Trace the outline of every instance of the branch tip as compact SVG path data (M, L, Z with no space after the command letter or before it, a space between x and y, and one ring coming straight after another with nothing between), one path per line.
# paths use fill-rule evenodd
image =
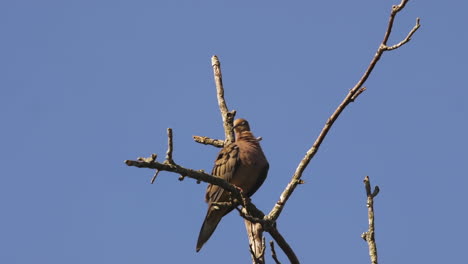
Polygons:
M155 184L154 183L159 173L159 170L156 170L155 173L152 178L150 182L151 184Z
M198 143L206 145L211 145L220 148L224 147L224 142L223 140L215 139L210 138L202 136L193 136L194 141Z
M361 236L368 244L369 252L370 259L372 264L378 264L377 246L376 248L375 236L374 213L374 208L373 206L374 202L373 198L377 195L379 191L379 187L375 186L374 190L371 194L371 188L369 176L365 176L364 181L367 196L367 200L366 205L368 209L368 220L369 224L368 231L364 232Z
M358 91L357 89L357 93L356 91L352 97L351 96L350 102L354 102L357 97L367 89L366 87L361 87Z
M375 198L378 194L380 190L378 186L375 186L374 190L371 195L372 195L373 198Z
M176 164L175 163L173 159L173 135L172 130L171 128L167 128L168 144L166 155L166 158L165 163L167 163L172 165Z

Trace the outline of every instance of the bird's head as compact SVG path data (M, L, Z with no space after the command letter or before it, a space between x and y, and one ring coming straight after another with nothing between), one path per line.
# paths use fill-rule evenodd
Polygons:
M234 131L236 134L240 134L242 132L246 131L250 131L250 129L248 121L244 119L240 118L241 119L237 119L234 121L234 125L233 127Z

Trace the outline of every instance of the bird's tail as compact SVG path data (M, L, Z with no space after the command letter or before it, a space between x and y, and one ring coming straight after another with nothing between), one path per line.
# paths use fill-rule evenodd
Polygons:
M201 228L198 239L196 248L196 252L199 252L202 247L209 239L215 230L220 221L224 215L230 211L231 210L223 209L216 209L211 206L209 206L207 214Z

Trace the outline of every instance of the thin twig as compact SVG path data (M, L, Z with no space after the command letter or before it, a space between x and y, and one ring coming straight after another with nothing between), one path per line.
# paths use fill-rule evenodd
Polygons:
M387 27L386 34L385 32L384 38L382 42L383 45L386 45L391 33L393 25L394 19L397 13L403 9L408 1L409 0L402 0L400 4L398 5L394 5L392 6L392 10L390 15L389 20Z
M223 140L208 138L210 137L198 136L193 136L193 138L195 142L200 143L206 145L211 145L220 148L224 147L224 142Z
M368 243L370 260L372 264L378 264L378 260L377 249L375 239L374 213L374 209L373 205L374 199L379 192L379 187L375 186L374 192L371 192L371 187L370 180L367 175L364 180L365 187L367 196L367 200L368 216L369 226L368 231L363 233L361 236Z
M359 92L357 92L352 96L350 100L352 101L350 102L354 102L357 97L368 88L364 87L361 87L358 91Z
M214 78L217 91L218 104L221 112L225 134L226 143L228 144L234 142L234 138L233 123L235 114L235 110L229 112L224 97L224 89L222 79L222 74L220 64L218 57L215 54L211 59L214 74Z
M270 246L272 254L272 257L276 264L280 264L282 263L278 260L274 246L274 241L270 241Z
M159 173L159 170L156 170L155 173L152 178L150 182L151 184L155 184L154 183Z
M165 163L171 164L175 164L172 157L173 151L173 142L172 129L170 128L167 129L168 141L168 146L166 154L166 158Z
M272 226L272 227L266 230L272 237L277 243L286 255L288 258L291 264L297 264L300 262L299 261L296 255L290 246L279 232L276 227L277 226Z
M416 23L412 30L410 31L405 39L398 43L392 46L386 46L386 50L390 51L398 48L405 44L411 40L411 38L415 32L419 29L420 25L420 17L416 18Z
M311 147L306 153L305 157L300 162L291 180L281 194L280 198L266 218L271 221L276 221L283 209L287 201L297 186L302 175L311 160L317 152L326 136L334 123L349 103L353 102L359 94L363 92L362 87L370 75L382 55L385 51L389 50L386 46L386 42L387 42L391 32L395 15L406 5L407 0L402 0L399 6L393 6L384 39L363 75L355 85L348 93L344 99L329 118L326 122L319 135ZM418 21L417 27L413 28L407 38L408 40L397 47L395 49L401 46L409 41L410 38L419 27L419 18Z
M155 170L155 172L150 182L152 184L154 183L159 173L159 170ZM152 153L151 158L147 159L148 162L155 162L157 158L157 154ZM145 160L144 158L140 158L137 160Z
M200 136L192 136L195 142L206 145L211 145L218 148L223 148L225 144L226 143L222 140L209 138L210 137ZM256 137L257 141L260 141L264 138L260 137Z

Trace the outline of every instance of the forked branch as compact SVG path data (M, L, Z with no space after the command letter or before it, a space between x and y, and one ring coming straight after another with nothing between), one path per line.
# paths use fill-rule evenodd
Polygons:
M353 102L365 89L363 85L366 81L384 52L387 51L396 49L407 43L420 26L418 17L416 25L410 32L406 38L401 42L391 47L387 47L386 44L390 36L396 14L404 8L408 0L402 0L400 4L393 6L387 28L383 40L365 72L355 85L348 93L340 104L328 119L317 138L310 149L306 153L304 157L300 162L291 180L282 193L278 201L266 217L266 219L273 222L276 221L283 209L287 201L299 183L303 173L311 160L318 151L321 145L334 123L349 103Z
M378 264L378 260L377 249L375 239L374 213L374 209L373 205L374 203L374 199L379 192L379 187L375 185L374 191L371 191L371 187L370 180L367 175L364 180L365 187L367 196L367 200L368 216L369 226L368 231L364 232L361 236L368 244L369 250L369 255L371 260L371 264Z

